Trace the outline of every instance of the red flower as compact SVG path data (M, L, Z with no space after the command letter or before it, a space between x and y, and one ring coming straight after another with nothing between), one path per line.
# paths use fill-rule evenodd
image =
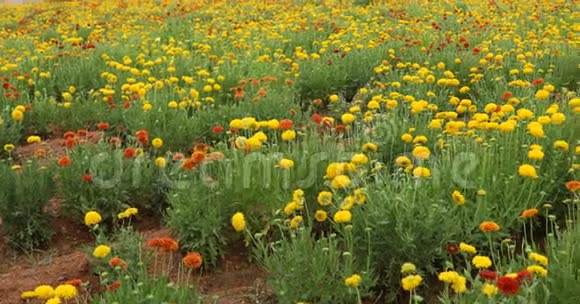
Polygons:
M219 135L222 131L223 133L224 127L220 125L215 126L212 130L212 133L217 135L218 133Z
M517 279L520 284L526 280L531 281L532 277L532 274L526 269L519 271Z
M115 282L107 286L107 289L110 291L114 291L121 286L121 281L115 281Z
M172 160L174 161L178 161L184 158L184 155L181 153L177 153L173 156Z
M141 144L146 145L148 144L148 135L149 135L148 131L144 130L140 130L136 132L136 135L137 139Z
M121 269L126 270L128 266L128 263L124 260L118 257L113 257L115 258L111 258L108 263L112 268L116 268L118 265Z
M113 137L109 140L109 144L119 147L120 146L122 141L121 140L121 139L117 137Z
M342 133L346 132L347 129L345 125L339 124L341 125L337 125L335 129L336 133Z
M90 183L92 180L93 179L91 174L85 174L82 176L82 180L86 183Z
M135 156L135 148L131 147L129 147L125 149L124 153L124 157L127 158L134 158Z
M98 129L101 130L106 130L110 128L110 124L106 122L100 122L97 126Z
M316 113L312 115L312 117L313 121L317 124L320 124L322 121L322 116L320 114Z
M512 96L512 92L508 91L506 92L503 94L502 94L501 98L502 100L506 100L510 98Z
M292 129L294 126L292 120L288 119L284 119L279 122L279 129L281 130L285 130Z
M452 255L456 254L459 250L459 248L457 244L455 243L449 243L447 246L447 252Z
M68 131L64 133L63 138L66 139L73 137L75 137L76 136L74 132L70 131Z
M73 286L78 287L82 284L82 280L78 279L73 279L68 281L64 284L68 284Z
M58 165L61 167L67 167L72 163L71 159L67 156L64 156L58 160Z
M201 254L197 252L189 252L183 259L183 264L189 268L197 269L198 268L202 266L203 260Z
M479 272L479 275L482 279L495 281L497 277L497 273L494 271L489 270L485 269L484 269Z
M578 181L574 180L576 181L572 181L566 182L566 184L565 185L568 190L572 192L576 192L580 190L580 181Z
M539 78L539 79L534 80L532 83L533 86L537 86L542 84L544 83L544 79L543 78Z
M506 276L501 276L497 281L497 286L500 291L506 295L517 295L519 292L520 287L520 283L517 278L514 278Z
M159 249L160 251L165 252L170 251L174 251L178 250L179 246L177 242L174 240L170 238L158 238L150 240L146 243L147 247L155 247Z
M74 147L77 141L78 140L74 137L68 137L65 141L65 146L70 149Z
M128 101L124 103L123 106L124 109L128 109L131 105L131 102Z
M83 137L88 135L88 131L86 130L78 130L77 133L79 136Z

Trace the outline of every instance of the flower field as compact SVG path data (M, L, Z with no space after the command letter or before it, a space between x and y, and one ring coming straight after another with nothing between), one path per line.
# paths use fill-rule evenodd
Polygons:
M367 303L580 303L580 119L578 31L573 1L477 1L249 0L47 1L38 5L0 6L0 209L1 260L21 261L31 256L49 261L74 251L76 260L68 269L22 288L6 288L0 302L61 304L204 303L358 304ZM206 281L222 282L248 268L242 281L263 277L266 283L233 299L212 294ZM19 271L8 271L0 261L0 281L20 281ZM146 231L149 224L167 233ZM77 267L79 260L86 261L86 269Z

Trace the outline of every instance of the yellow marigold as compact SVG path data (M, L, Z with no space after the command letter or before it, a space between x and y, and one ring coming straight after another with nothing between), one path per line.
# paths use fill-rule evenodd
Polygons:
M33 291L26 291L21 293L21 298L25 300L35 298L37 297L37 294Z
M456 190L451 194L452 198L456 204L460 206L464 205L465 201L465 197L464 196L460 191Z
M378 146L376 144L369 142L370 143L365 143L362 147L362 151L365 152L376 152L378 150Z
M482 288L482 293L486 296L490 298L497 294L498 288L493 284L486 283Z
M518 169L518 174L523 177L526 177L534 179L538 178L538 176L535 167L531 166L533 165L526 164L522 164Z
M431 172L428 168L422 167L418 167L414 169L413 170L413 176L416 177L429 177L431 176Z
M28 137L27 138L27 143L37 143L41 141L41 137L39 136L33 135Z
M368 158L365 154L359 153L352 156L351 161L353 163L356 165L363 165L369 162Z
M429 158L431 152L430 151L428 147L422 146L418 146L414 148L412 152L413 156L419 159L425 159Z
M421 283L423 278L419 275L408 275L401 280L401 286L402 286L404 290L409 291L416 289Z
M163 157L159 157L155 159L155 165L159 168L165 168L167 164L167 160Z
M323 210L317 210L314 215L315 218L317 222L323 222L327 220L327 212Z
M465 277L460 275L458 275L458 276L451 284L451 286L452 288L455 293L462 293L466 291L467 290L466 283L467 281Z
M546 277L548 274L548 270L541 266L537 265L530 265L532 266L528 266L527 269L528 271L534 274L542 277Z
M97 258L104 258L110 254L111 250L111 249L109 246L105 245L100 245L96 247L93 252L93 256Z
M159 148L163 146L163 140L160 138L157 137L153 139L151 143L153 147L158 149Z
M334 214L333 219L336 223L346 223L351 221L352 217L352 215L350 211L346 210L341 210L339 211L338 211Z
M3 147L3 148L6 152L10 152L14 150L15 149L15 145L11 144L5 144Z
M500 230L500 226L496 223L491 221L485 221L480 224L480 230L483 232L487 232L498 231Z
M474 256L472 260L472 264L477 268L481 269L483 268L487 268L491 267L492 263L491 259L489 257L485 256L481 256L477 255L479 256Z
M60 299L61 298L55 297L49 299L44 303L47 304L60 304L62 303Z
M396 158L395 161L396 164L401 167L407 167L412 164L412 162L408 157L404 156L400 156Z
M353 114L349 113L346 113L341 116L342 123L343 122L345 124L350 124L354 122L356 118Z
M344 282L346 286L355 288L359 286L359 285L362 280L361 276L357 274L354 274L347 278L346 278Z
M547 266L549 262L548 258L546 256L533 252L528 255L529 259L538 263L544 266Z
M291 219L290 223L290 227L293 229L294 229L298 228L303 221L303 217L299 215L296 216Z
M338 102L340 99L338 95L334 94L329 96L329 101L333 103Z
M283 132L281 136L284 141L290 141L296 138L296 132L293 130L287 130Z
M235 119L229 122L231 123L229 124L230 128L236 129L240 129L244 127L244 123L242 119Z
M542 89L539 89L535 94L535 98L540 100L544 100L549 98L550 96L550 92L546 90Z
M337 175L331 182L331 187L335 189L343 189L349 186L351 182L350 178L348 176L344 175Z
M461 251L466 253L475 254L477 253L476 247L473 246L462 242L459 245L460 252Z
M294 161L289 159L281 159L279 162L279 167L284 169L288 169L294 167Z
M555 125L561 125L566 119L566 118L565 114L558 112L559 113L555 113L550 117L551 119L551 123Z
M412 134L406 133L401 136L401 140L407 143L408 143L412 142L413 138Z
M40 285L35 288L34 293L35 293L37 298L42 300L46 300L51 298L54 297L55 291L54 293L54 289L51 286L47 285Z
M544 154L542 151L542 150L535 149L528 151L528 158L534 160L541 160L544 158Z
M565 152L568 152L569 148L569 144L566 141L562 140L556 140L553 145L555 149L561 150Z
M404 263L401 267L401 273L405 274L408 273L412 273L416 271L416 266L412 263Z
M12 111L11 116L11 117L14 121L19 122L23 120L24 116L24 112L16 109Z
M98 212L94 211L90 211L86 213L84 217L84 222L86 226L92 226L98 224L102 221L102 217L101 216Z
M331 204L332 203L333 195L331 192L327 191L322 191L318 194L317 199L318 203L322 206L326 206Z
M457 272L453 271L447 271L439 273L438 278L441 281L450 284L454 282L459 276L459 275Z
M234 229L238 232L240 232L244 230L246 226L246 223L244 214L240 212L238 212L234 214L231 219L231 223Z
M66 300L70 300L76 297L77 295L77 288L74 286L70 284L64 284L56 287L55 292L56 296L62 299Z

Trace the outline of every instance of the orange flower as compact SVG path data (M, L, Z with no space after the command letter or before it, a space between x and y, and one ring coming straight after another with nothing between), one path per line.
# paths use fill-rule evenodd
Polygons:
M207 144L203 143L196 143L193 148L193 151L196 152L202 152L206 153L209 149L209 146Z
M107 286L107 289L110 291L114 291L121 286L121 281L116 281L111 284Z
M73 279L68 281L64 284L68 284L73 286L78 287L82 284L82 280L78 279Z
M285 130L292 129L294 125L293 126L293 121L289 119L284 119L279 122L279 129L281 130Z
M34 152L36 158L43 158L46 154L46 150L42 148L38 148L35 152L35 154Z
M497 231L499 231L500 230L500 226L496 223L491 221L485 221L480 224L480 230L484 232Z
M178 243L174 240L170 238L158 238L150 240L145 244L149 247L154 247L158 248L161 252L176 251L179 247Z
M128 266L128 263L124 260L118 257L113 257L115 258L110 259L108 263L112 268L116 268L118 265L121 269L126 270Z
M530 209L524 210L520 216L520 218L528 219L533 217L537 215L539 213L538 209L534 208Z
M203 260L201 254L197 252L189 252L183 259L183 264L189 268L196 269L202 266Z
M68 167L71 163L72 162L70 158L67 156L63 156L65 157L60 158L58 162L58 165L61 167Z
M576 181L578 180L574 181L570 181L565 184L567 189L572 192L576 192L580 191L580 181Z
M183 162L182 167L183 169L187 170L191 170L196 167L197 164L193 158L188 158Z
M224 158L224 154L220 152L213 152L208 155L208 156L210 160L222 160Z
M192 154L191 158L196 164L200 164L201 163L205 160L206 156L205 152L199 151L197 151Z

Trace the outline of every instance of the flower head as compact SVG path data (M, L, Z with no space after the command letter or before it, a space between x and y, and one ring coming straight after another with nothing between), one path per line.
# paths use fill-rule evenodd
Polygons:
M246 226L246 223L244 214L240 212L238 212L234 214L231 219L231 223L234 229L238 232L240 232L244 230Z
M538 176L536 170L533 166L528 164L523 164L525 165L521 165L518 169L518 174L523 177L526 177L534 179L538 178Z
M487 268L491 267L492 263L491 259L489 257L485 256L478 256L480 255L473 257L472 262L475 267L480 269L483 268Z
M43 300L47 300L53 297L54 297L55 293L54 289L51 286L47 285L40 285L35 288L34 293L35 293L37 298Z
M538 209L534 208L530 209L524 210L520 216L520 218L527 219L531 218L535 216L539 213Z
M202 255L198 252L189 252L182 260L184 265L189 268L195 269L200 268L203 262Z
M480 230L484 232L500 231L500 227L497 223L490 221L485 221L480 224Z
M78 292L76 287L70 284L64 284L56 287L55 292L56 297L66 300L70 300L76 297Z
M84 217L84 222L86 226L92 226L98 224L102 221L102 217L101 216L98 212L94 211L90 211L86 213Z
M408 273L412 273L416 271L416 266L414 264L410 263L404 263L401 267L401 273L405 274Z
M461 242L459 246L460 251L467 253L473 254L477 253L477 251L475 247L471 245Z
M409 291L416 289L421 283L423 278L419 275L408 275L401 280L401 286L402 286L404 290Z
M505 275L504 275L497 280L497 286L500 291L506 295L516 295L519 293L520 287L520 282L515 278Z
M350 211L346 210L340 210L335 213L333 219L336 223L346 223L351 221L352 217L352 215Z
M361 276L357 274L354 274L347 278L346 278L344 282L346 286L355 288L359 286L359 285L362 280Z
M153 247L157 248L162 252L164 252L175 251L179 249L179 245L174 239L170 238L157 238L150 240L146 243L147 247Z
M105 245L100 245L96 247L93 252L93 256L97 258L103 258L109 255L111 251L111 249L109 246Z

